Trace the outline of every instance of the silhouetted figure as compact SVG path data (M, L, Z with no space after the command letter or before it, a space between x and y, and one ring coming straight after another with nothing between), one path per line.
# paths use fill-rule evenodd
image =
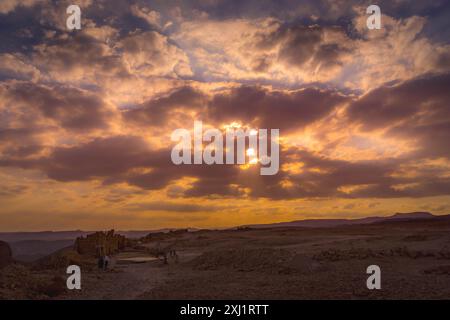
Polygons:
M178 253L177 255L176 250L173 249L169 251L169 256L173 262L174 261L176 263L178 263Z
M106 271L108 267L109 261L110 260L108 256L105 256L104 259L104 263L103 270Z

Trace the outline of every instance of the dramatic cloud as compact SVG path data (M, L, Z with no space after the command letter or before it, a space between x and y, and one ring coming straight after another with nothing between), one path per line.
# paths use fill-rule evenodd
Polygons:
M361 124L363 130L386 129L385 136L394 137L412 141L415 145L418 153L416 156L428 157L450 156L448 145L448 139L450 132L450 94L448 89L450 85L450 74L446 74L422 77L396 85L380 87L370 92L356 101L348 108L347 113L350 120Z
M113 221L124 227L166 227L171 223L185 226L187 217L200 226L230 226L240 222L253 223L296 218L303 214L350 215L387 214L391 212L432 208L441 214L450 207L450 45L447 24L450 7L445 0L430 3L405 0L379 2L382 12L381 30L367 29L366 1L303 0L299 1L237 1L231 0L167 2L135 0L78 1L82 11L81 30L66 31L67 1L4 0L0 5L0 168L2 211L0 218L8 230L25 222L38 225L41 216L62 226L95 228L105 221ZM202 120L205 127L225 128L231 124L248 128L280 129L280 168L275 176L260 176L260 164L230 165L174 165L170 159L172 130L179 128L192 129L195 120ZM9 219L21 212L30 213L22 220Z
M318 25L286 24L274 19L261 19L248 21L243 19L238 20L185 22L176 38L187 52L191 52L199 60L205 61L206 64L196 65L196 72L207 77L245 79L263 78L271 81L294 80L309 82L320 80L330 80L339 73L344 63L349 60L353 45L340 26L323 27Z
M128 111L124 112L124 118L134 124L158 126L169 121L168 117L175 117L177 113L184 117L186 117L187 110L199 110L203 108L207 101L207 97L201 92L190 87L186 86L174 90L163 96L151 99L140 105Z
M310 88L292 91L269 91L256 87L243 86L232 90L228 93L215 95L208 107L208 114L211 119L219 120L223 123L227 123L239 120L252 125L257 128L280 128L285 133L291 130L298 129L302 127L326 116L338 106L349 100L343 95L333 91L314 88Z
M74 130L85 130L104 129L108 127L108 123L114 115L114 109L106 103L98 96L90 92L67 86L52 86L39 85L29 82L17 82L13 81L3 83L0 88L0 94L2 98L0 109L5 115L8 115L10 124L17 126L28 127L33 124L39 124L58 125L65 129Z
M89 142L75 147L61 147L55 148L45 164L45 170L49 177L62 181L81 180L98 177L108 177L127 172L129 169L141 167L160 161L162 156L168 152L153 153L146 142L141 137L125 136L114 136L106 138L99 138Z

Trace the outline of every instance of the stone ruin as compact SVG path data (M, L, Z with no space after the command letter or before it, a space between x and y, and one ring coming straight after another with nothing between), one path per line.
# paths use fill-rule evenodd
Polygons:
M80 254L85 255L90 255L98 257L100 256L109 255L124 249L127 244L127 240L125 236L119 234L115 234L113 229L109 231L105 232L100 231L90 234L85 237L82 236L77 238L75 241L74 249Z

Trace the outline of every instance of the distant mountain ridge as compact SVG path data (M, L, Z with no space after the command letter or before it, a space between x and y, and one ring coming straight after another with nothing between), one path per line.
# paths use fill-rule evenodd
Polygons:
M71 231L50 231L28 232L0 232L0 240L8 242L24 241L29 240L49 241L70 240L74 240L78 237L83 236L93 233L97 231L90 231L75 230ZM166 229L150 230L144 230L116 231L115 233L123 235L129 238L139 238L144 236L150 233L161 232L167 232L171 230L175 230L175 228L164 228Z
M412 212L408 213L395 213L394 215L385 217L369 217L353 219L309 219L267 224L257 224L243 225L238 227L264 228L277 227L330 227L343 225L362 224L366 224L392 220L409 219L426 219L440 217L427 212ZM92 231L72 230L74 231L50 231L28 232L0 232L0 239L9 243L14 242L31 240L48 241L74 240L78 237L87 235L96 232ZM164 228L155 230L140 230L116 231L116 233L126 236L128 238L140 238L150 233L163 232L167 232L178 228ZM193 228L188 228L191 232L199 229ZM215 228L219 230L224 228Z
M0 239L9 243L12 253L13 258L20 261L34 261L64 248L71 246L77 237L93 233L95 231L87 231L75 230L73 231L53 231L31 232L12 232L0 233ZM257 224L247 225L231 228L232 229L238 229L247 227L256 229L284 227L319 228L323 228L352 225L364 225L376 223L385 223L395 221L411 221L444 218L450 220L450 215L444 216L440 216L434 215L428 212L411 212L409 213L396 213L393 215L385 217L369 217L354 219L310 219L268 224ZM130 238L139 238L148 235L149 233L166 232L178 229L172 228L155 230L121 231L115 232ZM199 230L194 228L188 228L189 232Z
M313 219L297 220L288 222L284 222L268 224L259 224L245 225L240 227L259 228L290 227L320 228L321 228L350 225L367 224L389 221L406 220L431 219L439 217L428 212L412 212L408 213L395 213L394 215L385 217L369 217L353 219Z

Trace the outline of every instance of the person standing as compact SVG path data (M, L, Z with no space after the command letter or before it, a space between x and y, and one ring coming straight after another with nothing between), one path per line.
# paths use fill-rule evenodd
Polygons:
M104 258L104 266L103 270L106 271L108 267L109 261L109 259L110 261L109 256L106 255Z

